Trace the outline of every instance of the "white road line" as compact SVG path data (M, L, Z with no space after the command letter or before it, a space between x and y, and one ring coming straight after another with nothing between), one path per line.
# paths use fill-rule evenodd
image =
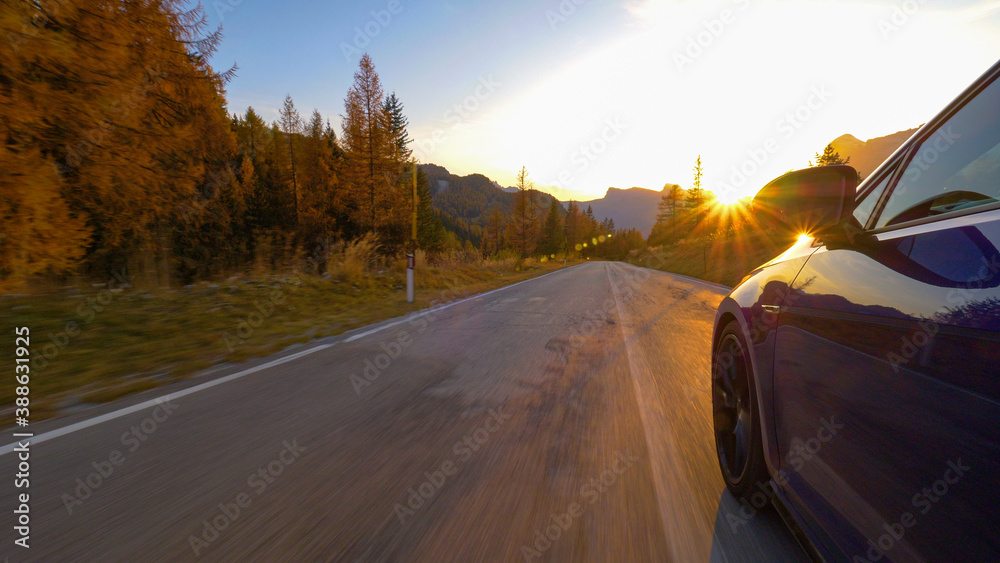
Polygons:
M25 440L33 445L59 437L112 420L185 396L279 365L289 362L313 353L332 347L335 344L324 344L306 350L253 367L241 371L227 376L127 407L61 428L40 434L32 438ZM17 442L0 447L0 456L11 453L17 445Z
M386 324L382 325L361 333L351 336L343 341L348 343L376 333L382 330L394 327L424 315L440 311L465 302L479 299L498 292L515 287L522 284L538 280L579 266L583 264L578 265L562 269L499 288L455 301L442 305L422 310L405 318Z
M162 403L195 393L279 365L334 346L335 343L321 345L214 380L108 413L61 428L40 434L27 440L32 444L40 443L156 406ZM570 269L564 268L556 271L443 305L425 310L417 314L418 317L429 313L439 311L461 303L485 297L491 294ZM349 337L343 342L351 342L410 320L415 317L408 317ZM16 442L0 447L0 456L13 452L18 443Z
M633 349L634 338L630 338L626 328L632 326L630 320L622 306L618 290L611 276L612 265L608 264L606 271L616 303L621 331L649 455L661 524L673 561L689 561L708 560L710 555L706 550L711 545L701 539L712 537L712 529L701 529L691 514L697 502L683 469L672 465L683 458L673 441L673 434L662 405L656 380L643 355ZM651 436L651 430L660 430L666 435Z

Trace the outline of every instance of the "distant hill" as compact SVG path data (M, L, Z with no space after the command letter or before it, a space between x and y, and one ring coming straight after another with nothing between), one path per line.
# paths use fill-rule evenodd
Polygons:
M648 236L655 222L658 211L658 204L661 198L661 192L635 187L628 189L622 189L611 187L603 198L589 201L579 202L579 206L582 211L586 210L588 206L592 207L594 214L598 221L608 218L613 220L616 228L634 228L639 230L644 236Z
M915 133L918 128L902 131L885 136L862 141L847 133L835 139L831 143L836 151L844 158L850 157L850 163L863 177L867 177L873 172L899 147Z
M450 173L446 168L432 164L421 165L421 169L428 178L432 197L432 206L439 211L446 228L456 233L460 240L469 240L478 245L481 239L483 230L493 209L498 208L506 217L513 211L516 189L504 188L494 181L481 174L474 174L460 177ZM547 210L553 198L549 195L535 190L535 204L539 211Z

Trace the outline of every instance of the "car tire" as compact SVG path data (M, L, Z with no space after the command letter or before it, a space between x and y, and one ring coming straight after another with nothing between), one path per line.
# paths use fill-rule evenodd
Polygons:
M757 487L766 485L770 478L764 458L758 403L755 387L755 378L747 344L738 323L734 319L723 328L713 356L712 383L713 422L717 455L722 475L730 492L737 498L747 498Z

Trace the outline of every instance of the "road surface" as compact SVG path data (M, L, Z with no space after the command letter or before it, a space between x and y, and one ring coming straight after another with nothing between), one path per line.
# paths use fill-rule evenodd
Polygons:
M276 356L220 369L183 383L37 425L30 449L30 550L15 546L13 484L3 485L3 553L12 561L480 561L803 561L804 554L773 511L753 512L726 493L713 451L709 381L711 322L725 290L710 284L614 262L580 265L430 311L284 351ZM4 483L13 478L17 454L10 445L0 450Z

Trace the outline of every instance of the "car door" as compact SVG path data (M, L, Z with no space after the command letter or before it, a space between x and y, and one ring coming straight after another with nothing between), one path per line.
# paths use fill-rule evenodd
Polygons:
M779 314L775 342L773 395L776 439L790 499L806 523L819 529L852 561L899 560L1000 560L1000 82L996 82L997 66L911 140L861 188L856 215L864 231L847 247L818 249L801 270Z

